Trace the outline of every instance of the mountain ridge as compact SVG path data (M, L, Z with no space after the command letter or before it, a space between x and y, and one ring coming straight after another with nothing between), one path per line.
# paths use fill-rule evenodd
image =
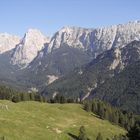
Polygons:
M7 68L4 75L12 74L8 77L10 85L14 78L15 83L19 82L20 84L25 86L28 89L32 88L36 88L39 90L50 84L61 77L67 74L75 69L79 68L86 64L91 62L92 60L96 58L102 53L113 48L123 48L127 44L134 40L140 40L140 21L135 22L131 22L124 24L115 25L101 28L89 29L78 27L64 27L54 34L50 39L44 40L45 36L38 30L34 29L33 34L31 28L31 34L26 34L20 41L20 42L15 45L15 48L12 47L7 53L0 54L2 59L2 57L7 61L1 60L0 64L6 63ZM119 58L116 58L110 67L112 71L119 65ZM3 70L1 67L0 75L3 75ZM116 55L120 55L117 49ZM121 66L123 70L123 65L121 65ZM10 77L13 79L9 79ZM8 81L5 82L8 83ZM7 70L7 74L6 73Z
M129 22L125 24L121 24L104 27L94 28L86 28L71 26L65 26L62 28L57 32L49 39L48 37L43 35L39 30L35 29L30 29L26 32L24 37L22 38L20 42L15 43L15 47L10 48L12 49L15 48L15 51L11 59L12 64L16 65L25 65L24 67L28 65L37 55L37 52L42 51L43 51L43 47L47 48L47 53L51 53L54 49L57 49L64 45L67 45L71 47L81 49L88 52L92 54L95 59L98 54L99 54L106 50L108 50L112 48L113 47L124 46L130 42L134 40L140 40L140 35L139 37L140 31L140 23L139 21L135 21L133 22ZM41 38L46 38L46 40L42 41L44 40ZM27 41L25 40L29 40L28 44L26 43ZM22 48L26 50L22 51ZM30 53L27 52L30 51Z
M42 34L39 30L35 29L29 29L25 34L20 43L16 46L15 51L13 54L11 61L13 65L22 65L20 66L28 65L37 55L38 51L42 50L45 46L45 43L49 42L49 39Z
M61 29L51 38L50 43L47 44L45 51L43 49L38 55L29 66L29 68L31 72L31 74L36 75L40 75L45 74L46 78L45 80L43 75L42 79L41 76L36 78L37 79L41 79L38 81L44 81L44 79L46 84L47 84L47 75L55 77L60 77L70 72L77 67L80 67L85 64L90 62L91 61L104 51L109 50L112 48L123 47L129 43L134 40L140 40L140 22L130 22L126 24L115 25L108 27L93 29L88 29L76 27L65 27ZM74 52L72 54L68 53L70 52ZM72 67L68 66L72 65Z

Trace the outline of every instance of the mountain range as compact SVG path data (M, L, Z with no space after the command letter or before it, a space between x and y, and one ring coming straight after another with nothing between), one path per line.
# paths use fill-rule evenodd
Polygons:
M18 37L7 33L0 33L0 84L7 85L17 89L29 91L38 91L45 95L49 97L53 97L57 94L62 94L69 97L84 99L99 96L97 97L107 100L111 102L115 105L121 105L116 101L112 98L111 100L107 98L107 93L103 92L101 93L101 89L106 87L106 83L113 84L109 83L110 79L114 79L115 77L114 84L117 77L126 71L139 60L140 56L140 50L139 46L140 42L140 21L135 21L133 22L129 22L125 24L113 25L113 26L89 29L78 27L70 27L68 26L64 27L58 31L51 37L46 36L36 29L29 29L25 34L23 38ZM102 87L99 90L98 87ZM111 94L114 91L110 91ZM98 96L98 92L101 94Z

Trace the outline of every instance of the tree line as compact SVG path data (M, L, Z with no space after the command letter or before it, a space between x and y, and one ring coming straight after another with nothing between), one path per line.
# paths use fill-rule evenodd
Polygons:
M34 101L47 102L47 100L45 96L42 96L38 93L33 93L19 92L12 89L8 87L4 86L0 86L0 99L3 100L9 100L16 103L16 102L25 101Z
M140 140L140 122L136 122L133 127L131 127L125 135L119 134L121 135L116 135L111 138L107 138L105 139L100 132L97 134L96 140ZM79 130L79 137L78 135L77 140L90 140L87 135L86 130L84 126L81 126Z
M66 98L65 96L58 94L53 98L47 100L49 101L47 102L52 103L62 103L60 104L67 103L79 103L79 100L78 99Z
M77 99L67 98L62 95L58 94L53 98L49 99L49 97L47 100L47 97L42 95L38 93L30 92L32 93L23 92L19 92L9 87L0 85L0 99L3 100L9 100L13 102L28 101L38 101L42 102L55 103L79 103L79 100Z
M112 107L110 104L97 99L93 99L95 100L85 101L84 104L84 109L89 112L92 112L99 116L100 116L101 119L109 120L111 122L125 128L127 130L129 130L133 125L134 127L135 121L136 121L134 116L133 113L129 113L125 111L123 111L115 107Z

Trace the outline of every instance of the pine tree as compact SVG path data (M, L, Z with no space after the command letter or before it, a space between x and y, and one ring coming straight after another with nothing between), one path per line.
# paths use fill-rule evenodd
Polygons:
M60 95L57 94L54 99L54 103L60 103Z
M19 94L15 94L14 96L13 94L12 101L13 102L15 102L16 103L21 101L21 95Z
M86 107L84 109L88 112L92 111L91 110L90 104L91 103L87 102L84 107Z
M21 93L21 100L23 101L27 101L28 99L28 97L27 93Z
M112 121L113 123L118 124L119 120L119 117L117 111L112 111Z
M47 97L43 96L43 102L47 102Z
M123 128L125 124L125 123L124 119L125 121L123 113L120 112L119 118L119 122Z
M43 98L40 94L39 96L39 101L42 102L43 102Z
M66 103L66 100L64 96L61 96L60 99L60 103L63 103L61 104Z
M103 120L104 118L105 114L104 116L105 112L104 107L102 103L100 101L98 104L98 114Z
M88 140L86 133L85 128L84 126L81 126L79 131L81 131L79 133L78 140Z
M137 124L136 124L132 127L130 127L132 128L128 131L127 136L129 140L140 140L140 126Z
M107 109L105 109L104 118L107 120L109 120L109 114Z
M35 101L35 93L30 93L30 99L31 101Z
M67 99L67 103L74 103L74 99Z
M92 106L91 111L95 113L97 113L97 102L94 100L92 104Z

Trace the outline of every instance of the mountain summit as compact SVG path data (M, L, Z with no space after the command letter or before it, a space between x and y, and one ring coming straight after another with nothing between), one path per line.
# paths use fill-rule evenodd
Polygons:
M20 42L20 38L14 35L13 35L6 33L1 33L0 36L0 54L4 53L13 49L13 47L14 49L16 45Z
M47 52L50 52L63 46L63 45L67 45L74 48L78 48L83 50L92 52L94 57L95 57L100 53L101 53L106 50L108 50L113 47L121 47L126 45L132 41L135 40L140 40L140 23L139 21L135 21L133 22L129 22L125 24L113 25L113 26L98 28L93 29L89 29L77 27L70 27L68 26L64 27L54 34L54 36L52 37L48 47L49 51Z
M45 44L49 42L49 38L48 38L39 31L40 30L34 29L29 29L26 33L21 41L16 47L12 57L12 64L21 66L25 66L29 64L37 55L38 51L39 51L44 48Z

